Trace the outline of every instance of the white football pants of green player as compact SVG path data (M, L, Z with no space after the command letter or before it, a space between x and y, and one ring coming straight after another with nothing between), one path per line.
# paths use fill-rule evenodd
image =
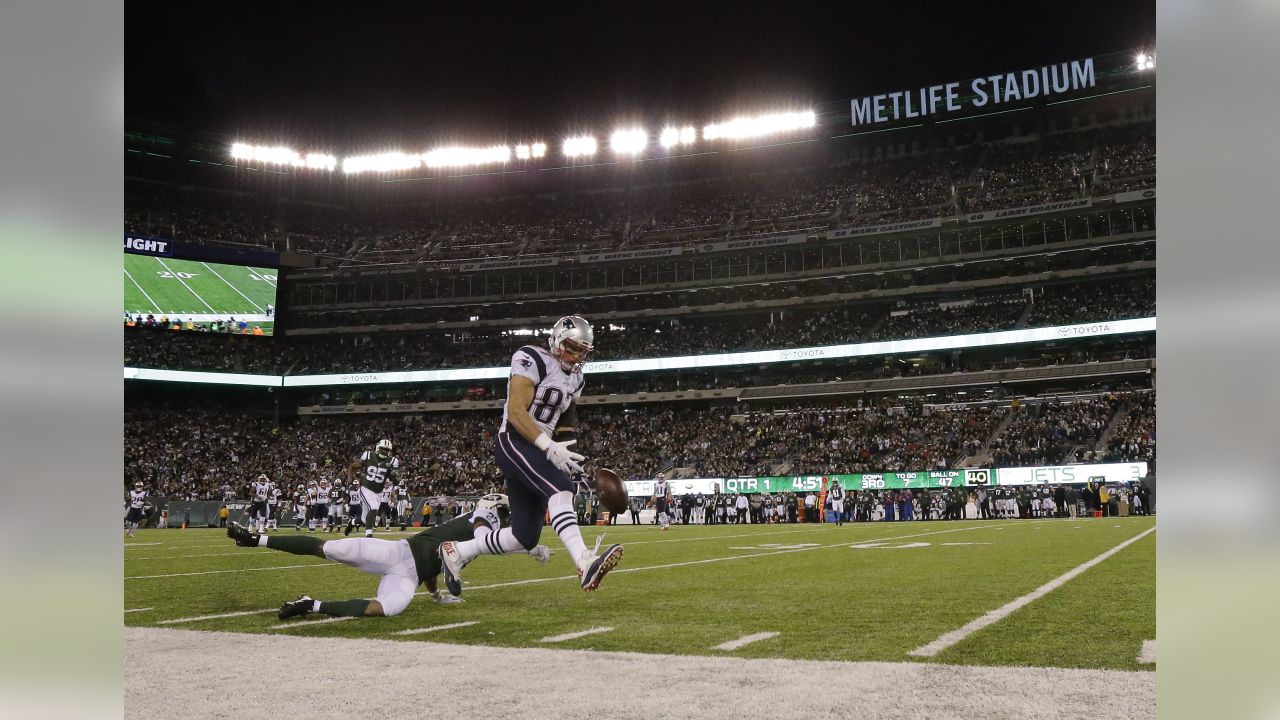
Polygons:
M381 576L375 600L376 608L371 601L367 615L394 616L403 611L411 602L419 582L416 565L407 540L392 541L370 538L347 538L324 542L323 554L327 559L345 564L367 573Z
M360 490L362 501L362 506L361 511L365 526L365 538L372 537L374 533L374 529L377 519L377 514L380 503L379 494L361 485Z

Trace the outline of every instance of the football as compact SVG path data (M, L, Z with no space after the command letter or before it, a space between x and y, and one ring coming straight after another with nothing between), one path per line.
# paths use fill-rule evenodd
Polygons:
M622 480L618 473L605 467L595 469L596 491L604 508L615 514L624 513L628 508L628 495Z

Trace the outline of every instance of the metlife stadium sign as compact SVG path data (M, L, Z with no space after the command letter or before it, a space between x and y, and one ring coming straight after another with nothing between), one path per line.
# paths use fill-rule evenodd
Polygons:
M851 99L851 118L853 127L865 127L975 109L999 109L1004 104L1067 93L1095 87L1097 83L1093 57L1052 65L994 74L989 76Z

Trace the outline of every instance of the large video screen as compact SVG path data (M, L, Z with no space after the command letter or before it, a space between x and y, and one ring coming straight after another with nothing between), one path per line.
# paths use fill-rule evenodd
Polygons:
M276 318L277 273L276 269L175 259L126 253L124 257L124 305L125 325L255 335L273 335Z

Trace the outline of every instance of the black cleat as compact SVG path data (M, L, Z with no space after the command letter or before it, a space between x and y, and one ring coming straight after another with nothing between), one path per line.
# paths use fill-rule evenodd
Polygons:
M284 620L293 617L305 615L312 612L314 600L308 596L303 595L293 601L285 602L278 611L278 615L279 619Z
M623 554L623 545L615 544L607 548L604 553L594 559L585 572L580 573L582 587L584 591L591 592L597 589L604 576L618 564Z
M232 522L227 529L227 533L228 537L234 540L237 546L246 547L258 547L260 535L252 532L238 523Z

